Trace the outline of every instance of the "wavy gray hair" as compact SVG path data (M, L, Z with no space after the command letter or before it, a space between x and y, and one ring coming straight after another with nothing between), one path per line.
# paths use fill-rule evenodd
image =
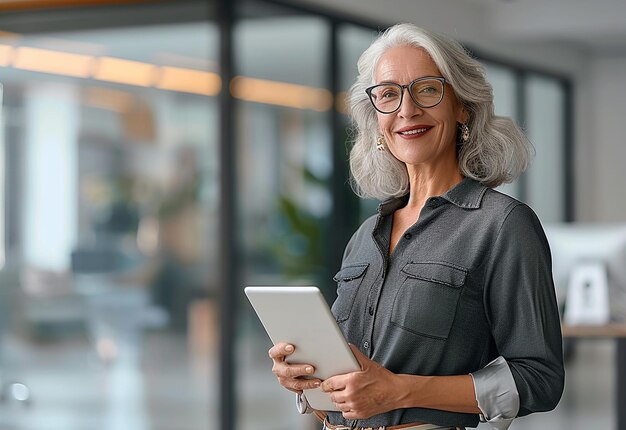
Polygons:
M390 48L405 45L424 49L430 56L465 108L469 116L467 123L470 131L470 137L467 143L462 144L458 156L459 167L463 175L474 179L489 187L512 181L527 168L534 153L534 149L522 131L510 118L496 116L494 112L492 88L485 78L484 67L469 55L459 43L445 36L408 24L398 24L390 28L377 38L361 56L358 62L358 76L348 95L348 103L355 127L353 144L350 154L350 167L352 175L352 186L357 195L367 198L376 198L381 200L406 194L409 190L408 174L405 164L397 159L388 151L381 152L376 149L376 142L380 133L375 109L364 90L375 83L376 66L382 55Z

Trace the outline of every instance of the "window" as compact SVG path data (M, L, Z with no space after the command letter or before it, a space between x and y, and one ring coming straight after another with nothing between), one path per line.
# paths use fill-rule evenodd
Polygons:
M535 74L530 74L524 83L524 89L526 101L526 116L527 133L536 150L536 155L533 164L526 174L527 186L527 200L531 207L536 211L542 222L557 222L566 220L566 196L565 171L566 167L565 148L565 94L562 82L552 78Z
M507 116L520 124L521 118L517 110L519 103L517 92L518 79L516 77L514 70L508 67L485 62L486 73L488 82L492 85L494 100L495 114L501 116ZM521 198L522 185L519 179L512 183L500 185L497 190L519 199Z
M356 77L356 61L378 33L377 25L271 0L221 1L235 12L232 21L217 23L215 1L187 0L147 4L71 9L72 13L31 11L28 20L12 25L0 16L0 75L4 89L0 128L0 165L5 167L0 183L0 241L5 244L2 294L9 295L0 313L7 336L25 343L30 359L3 362L4 371L27 384L40 405L55 397L55 410L43 408L0 418L6 426L42 425L51 429L87 428L94 416L109 429L119 425L135 429L218 428L220 416L236 415L234 429L316 429L315 419L297 414L293 395L277 385L266 352L271 344L242 293L247 284L317 284L331 301L335 293L332 277L339 266L343 247L360 221L376 212L377 200L360 201L351 193L348 182L349 121L343 98ZM569 183L564 181L567 80L482 56L494 92L496 113L514 117L527 131L538 152L534 165L525 176L499 189L531 204L545 222L565 219ZM220 225L228 225L236 253L233 281L220 284ZM218 343L218 314L234 328L234 334ZM236 208L233 225L218 218L226 200ZM221 165L219 154L230 144L235 153L234 162ZM234 178L233 196L220 196L224 178ZM233 352L233 363L218 362L222 351ZM223 83L220 73L233 68L233 80ZM222 377L233 387L221 387L216 381ZM218 64L223 58L232 58L232 64ZM68 387L59 399L58 386ZM219 121L226 114L234 121Z
M237 67L231 89L236 102L235 130L237 138L237 198L240 251L239 266L243 285L320 285L324 280L324 251L327 241L325 227L331 221L332 199L328 185L333 169L331 155L331 133L327 117L333 106L333 97L327 86L326 74L328 58L328 24L321 18L307 14L289 13L284 9L269 5L252 14L247 8L260 7L261 3L244 3L235 26L234 39L234 54ZM266 354L272 344L249 306L242 306L239 335L236 344L238 399L238 429L256 429L261 421L271 428L302 428L312 417L301 417L294 407L294 395L279 386L270 370L271 363ZM306 45L306 55L301 54Z
M166 429L203 429L217 427L217 387L207 381L215 377L217 325L216 279L218 243L211 239L217 231L218 184L217 139L219 77L217 59L217 26L209 20L210 3L139 6L134 25L116 21L129 10L108 7L80 11L97 25L81 29L81 22L66 20L63 28L43 32L0 32L0 73L5 89L0 150L10 168L3 170L10 188L2 216L6 230L6 264L1 274L3 347L3 374L28 386L38 407L2 416L0 421L7 427L31 426L58 429L101 428ZM54 27L46 12L30 12ZM143 22L141 16L159 16L159 24ZM10 349L19 343L22 359Z

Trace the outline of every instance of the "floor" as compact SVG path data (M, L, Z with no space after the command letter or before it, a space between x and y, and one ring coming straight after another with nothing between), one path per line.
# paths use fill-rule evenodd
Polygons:
M205 430L217 427L214 408L206 406L216 400L214 395L209 396L209 391L215 387L209 382L215 378L215 364L204 357L195 357L191 354L185 337L177 334L162 332L144 335L142 355L138 357L122 357L110 362L103 362L89 341L79 338L43 343L36 343L5 338L5 351L11 351L4 356L3 378L6 382L16 380L28 385L32 398L28 405L9 398L0 403L0 429L5 430Z
M0 403L0 430L202 430L218 428L217 397L217 367L215 361L215 344L197 351L191 348L185 336L164 332L145 334L140 356L107 364L100 359L91 344L85 338L49 343L34 343L16 339L5 339L3 374L5 381L9 377L27 383L32 393L32 404L25 405L9 400ZM560 404L555 411L518 419L511 425L510 430L550 429L555 430L615 430L614 379L614 343L608 340L579 341L574 358L568 362L566 389ZM269 340L244 329L237 344L240 374L236 382L239 398L238 430L312 430L320 428L309 416L300 416L295 410L292 394L278 387L271 372L266 352ZM481 424L478 428L489 429L489 425Z

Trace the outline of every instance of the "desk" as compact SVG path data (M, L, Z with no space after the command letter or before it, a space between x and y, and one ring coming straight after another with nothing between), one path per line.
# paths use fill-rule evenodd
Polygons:
M574 338L612 338L616 340L616 380L616 396L617 430L626 430L626 324L609 324L601 326L572 326L562 325L562 331L563 337Z

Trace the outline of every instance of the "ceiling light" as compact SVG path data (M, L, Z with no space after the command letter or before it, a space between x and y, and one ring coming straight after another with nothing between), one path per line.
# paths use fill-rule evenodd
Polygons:
M86 78L90 76L93 57L85 55L75 54L36 48L26 47L18 47L16 50L13 62L13 67L17 69L76 77Z
M5 67L11 64L13 49L13 47L8 45L0 45L0 66Z
M155 86L161 89L198 94L209 96L214 96L218 94L221 88L221 78L215 73L196 70L171 67L161 67L159 78Z
M148 87L154 84L156 67L152 64L109 57L98 57L93 75L94 79L124 84Z
M310 109L318 111L326 111L332 107L333 99L331 92L325 89L321 89L307 86L238 76L231 81L230 89L233 96L242 100L276 105L301 109Z

